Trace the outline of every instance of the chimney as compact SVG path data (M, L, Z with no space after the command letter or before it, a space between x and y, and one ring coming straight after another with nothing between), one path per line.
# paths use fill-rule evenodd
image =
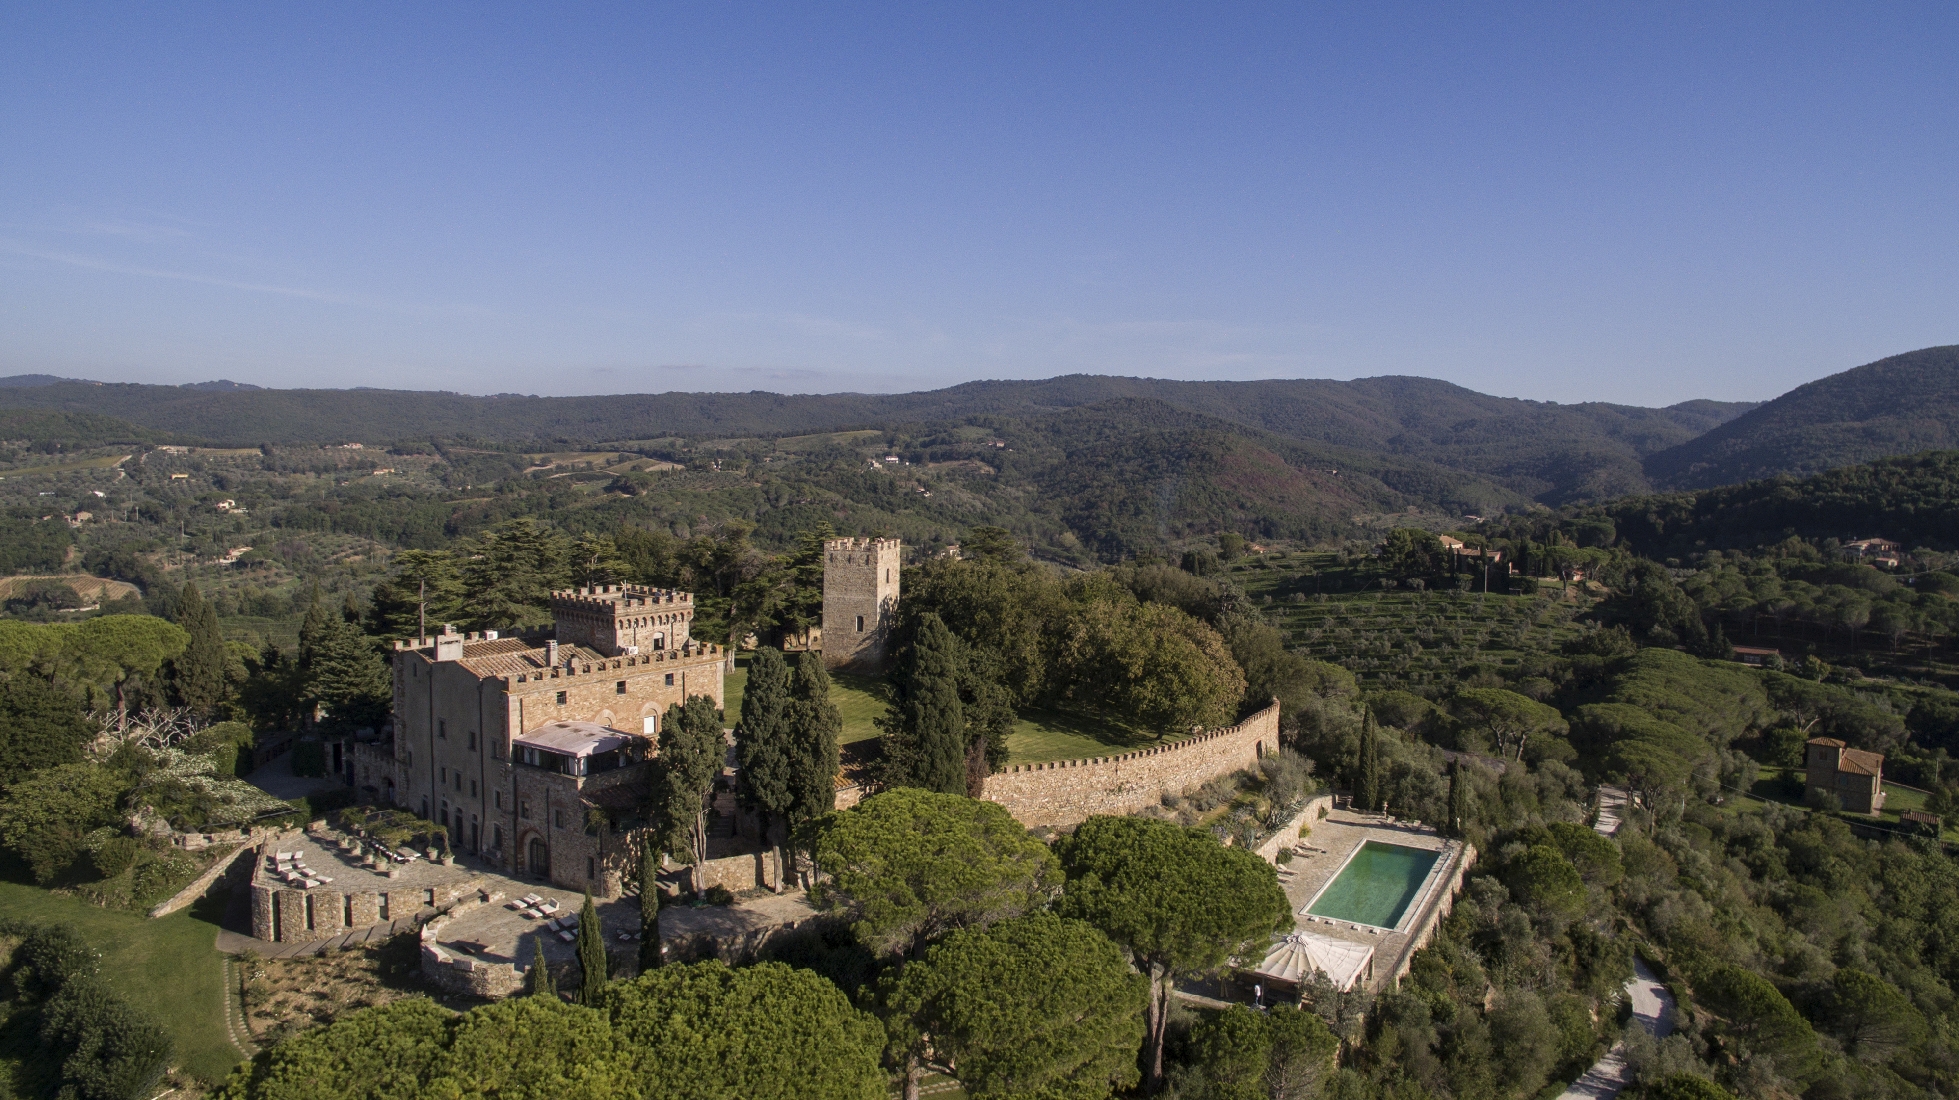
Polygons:
M558 664L559 656L558 642L554 639L547 642L547 666L555 668Z

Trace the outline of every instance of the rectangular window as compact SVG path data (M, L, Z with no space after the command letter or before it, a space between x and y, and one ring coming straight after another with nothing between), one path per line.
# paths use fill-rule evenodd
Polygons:
M469 784L469 793L471 798L475 798L478 796L477 781L472 779Z
M380 921L386 921L390 919L389 910L389 894L383 890L378 896L378 917Z
M554 826L559 829L564 829L564 813L561 809L554 812Z
M588 880L596 880L596 866L594 857L588 857Z
M627 694L628 690L627 681L621 680L616 682L615 687L615 693L622 695Z
M520 800L519 807L519 814L520 818L527 820L531 818L529 805L527 801Z
M478 749L477 736L477 731L471 730L467 732L468 744L468 749L474 751Z
M856 616L855 622L856 626L856 631L860 633L864 632L865 626L865 616Z
M567 700L567 692L563 691L558 691L556 694L556 703L561 706L566 704Z
M437 724L437 735L439 739L446 739L446 720L438 719Z
M439 785L447 787L448 779L448 774L445 766L439 769Z
M670 687L675 686L675 674L671 673L666 673L664 679L664 686Z
M502 808L501 791L494 792L494 807L500 810Z

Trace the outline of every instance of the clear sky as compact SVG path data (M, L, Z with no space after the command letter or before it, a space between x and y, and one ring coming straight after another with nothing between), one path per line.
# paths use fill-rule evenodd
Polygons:
M174 383L224 377L266 385L369 386L554 394L671 390L893 390L1081 372L1196 378L1432 376L1506 396L1660 404L1696 397L1759 399L1886 354L1959 340L1959 13L1951 4L919 4L853 5L15 4L0 6L0 371Z

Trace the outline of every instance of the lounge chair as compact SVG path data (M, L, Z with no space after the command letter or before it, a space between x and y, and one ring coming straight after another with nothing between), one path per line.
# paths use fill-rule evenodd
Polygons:
M559 931L558 936L563 942L570 943L575 941L576 937L575 933L568 931Z

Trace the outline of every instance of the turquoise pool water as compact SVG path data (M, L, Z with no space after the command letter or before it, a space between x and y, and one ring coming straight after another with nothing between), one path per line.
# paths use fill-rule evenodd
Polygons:
M1336 877L1313 901L1307 911L1311 915L1384 928L1394 928L1418 892L1441 853L1368 840Z

